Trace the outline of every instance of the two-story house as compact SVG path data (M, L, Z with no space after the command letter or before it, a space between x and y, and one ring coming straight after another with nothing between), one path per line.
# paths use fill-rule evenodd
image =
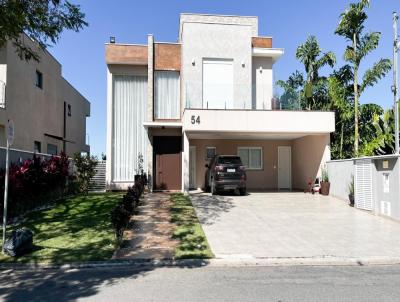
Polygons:
M274 48L272 38L258 36L258 17L188 14L180 14L179 37L177 43L156 42L153 35L148 35L148 45L118 44L113 39L106 45L107 83L107 181L108 189L125 189L132 184L139 165L138 154L143 155L144 169L150 176L154 190L188 190L192 188L203 188L206 170L205 165L215 154L236 154L240 156L247 170L247 189L304 189L309 181L320 175L322 165L330 158L330 133L334 131L334 113L282 109L273 98L273 65L285 52L280 48Z
M13 119L15 128L15 138L12 148L19 154L24 151L55 155L63 151L70 156L78 152L90 153L90 148L86 141L86 120L90 113L90 102L79 93L62 75L62 66L48 51L40 49L37 43L23 33L24 43L39 51L40 63L33 60L28 62L20 59L11 40L5 46L0 49L0 148L4 149L6 145L6 135L5 130L8 119Z

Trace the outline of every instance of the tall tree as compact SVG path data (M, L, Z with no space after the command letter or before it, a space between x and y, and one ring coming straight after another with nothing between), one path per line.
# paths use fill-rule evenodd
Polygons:
M84 20L85 14L80 10L80 6L72 4L68 1L58 0L0 0L0 47L3 47L7 41L11 40L20 58L28 61L32 59L39 61L40 56L38 51L25 43L22 33L26 33L31 38L38 42L39 46L42 50L58 41L60 35L64 29L78 31L89 24Z
M341 16L341 19L335 33L345 38L349 43L346 48L344 56L345 60L349 63L352 68L353 78L354 110L354 152L355 156L359 156L359 99L361 94L367 86L372 86L388 72L391 68L391 63L389 59L381 59L365 72L361 84L359 84L359 69L361 61L370 53L378 47L380 36L379 32L364 33L364 24L368 17L366 11L370 4L370 0L361 0L360 2L351 4Z
M319 70L323 67L327 65L333 67L336 61L336 55L332 52L323 53L315 36L311 35L307 39L304 43L299 46L296 51L296 57L304 66L306 73L306 81L304 89L305 97L307 101L307 105L308 109L322 109L320 108L315 108L317 101L319 95L320 97L326 95L324 90L326 87L325 78L319 76ZM317 93L321 91L322 88L322 93Z

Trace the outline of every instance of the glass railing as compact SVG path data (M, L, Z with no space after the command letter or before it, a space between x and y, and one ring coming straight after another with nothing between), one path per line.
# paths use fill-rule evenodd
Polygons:
M191 83L184 85L183 96L184 105L186 109L223 109L227 110L231 109L256 110L301 110L301 104L299 99L293 96L289 97L285 95L271 98L257 99L257 87L254 85L234 85L234 87L225 85L211 84L207 84L207 89L203 89L202 82Z

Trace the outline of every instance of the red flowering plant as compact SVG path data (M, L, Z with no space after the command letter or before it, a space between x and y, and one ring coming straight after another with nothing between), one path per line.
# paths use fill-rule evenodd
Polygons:
M47 203L53 198L61 197L65 190L67 179L69 176L69 164L68 157L62 152L59 156L54 156L48 159L44 160L35 155L30 159L25 160L21 165L14 164L10 164L9 175L9 217L17 216L29 210ZM5 169L0 171L0 214L3 209Z

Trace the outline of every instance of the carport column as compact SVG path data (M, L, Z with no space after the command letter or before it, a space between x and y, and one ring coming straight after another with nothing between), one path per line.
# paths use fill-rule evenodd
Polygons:
M183 131L182 134L183 144L182 142L183 147L182 156L182 192L187 193L188 193L189 189L189 140L185 131Z

